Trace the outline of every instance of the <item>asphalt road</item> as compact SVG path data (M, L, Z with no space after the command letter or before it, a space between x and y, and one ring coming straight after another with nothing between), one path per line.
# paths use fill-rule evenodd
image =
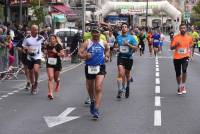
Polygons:
M137 53L134 58L133 73L133 77L134 81L131 85L130 98L119 101L116 99L117 91L117 85L116 80L117 74L116 57L114 57L113 61L107 64L107 74L104 83L104 88L103 101L100 109L101 115L100 119L97 121L93 121L89 113L89 106L83 103L87 96L85 85L84 68L84 64L70 65L65 68L61 76L61 88L60 92L56 93L54 101L49 101L47 98L47 79L44 71L42 74L39 85L39 94L32 96L28 92L23 89L24 81L7 81L0 84L0 134L123 134L200 134L200 113L200 96L199 84L200 72L200 56L197 54L189 64L188 71L188 82L187 80L188 94L179 96L177 94L177 87L171 53L166 44L163 49L163 53L159 55L157 60L154 56L149 56L148 52L146 51L145 55L141 56ZM52 121L55 126L47 125L45 118L48 116L58 116ZM78 116L76 119L66 122L61 121L66 118L68 119L74 116ZM58 122L63 122L61 124L55 125ZM73 106L74 109L70 111Z

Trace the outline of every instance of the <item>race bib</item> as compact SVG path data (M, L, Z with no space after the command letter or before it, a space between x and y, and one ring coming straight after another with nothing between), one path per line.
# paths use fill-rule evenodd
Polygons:
M179 48L178 51L179 54L186 54L187 53L187 49L185 48Z
M127 46L120 46L120 52L123 53L128 53L129 51L129 47Z
M56 65L57 63L57 58L48 58L48 64L52 65Z
M88 74L98 74L100 71L100 66L88 66Z
M114 46L114 43L109 43L109 46L112 47Z
M37 53L38 51L39 50L35 47L30 46L29 49L30 52L33 53Z
M155 39L154 42L160 42L160 41Z

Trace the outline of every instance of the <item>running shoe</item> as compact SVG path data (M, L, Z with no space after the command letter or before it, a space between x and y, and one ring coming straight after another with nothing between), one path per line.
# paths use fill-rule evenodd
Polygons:
M181 90L182 94L186 94L187 92L185 87L183 86L182 85Z
M121 90L119 90L116 98L119 99L121 99L123 91Z
M129 87L126 87L125 97L128 98L129 98L129 94L130 90L129 92Z
M180 95L182 95L183 94L180 88L178 88L177 94Z
M99 111L99 110L95 108L94 115L93 113L93 118L94 120L98 120L100 116Z
M30 88L30 84L31 86L30 82L27 82L26 85L25 90L29 90Z
M85 100L85 102L83 103L87 104L91 104L91 101L89 97Z
M51 101L52 100L54 99L52 95L49 94L48 97Z

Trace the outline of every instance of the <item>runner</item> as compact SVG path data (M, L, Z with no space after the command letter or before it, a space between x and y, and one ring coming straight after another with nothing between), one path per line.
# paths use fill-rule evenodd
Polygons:
M112 60L112 56L114 52L113 47L115 42L115 38L111 29L110 28L109 33L107 39L107 41L110 47L110 63Z
M61 45L58 40L58 37L55 35L50 35L50 44L48 44L45 48L46 61L46 65L48 77L48 97L51 101L54 97L53 98L54 85L54 81L56 82L55 91L57 92L59 91L60 79L59 79L61 68L62 70L61 56L63 59L64 55L64 51Z
M190 48L191 48L193 44L192 37L186 34L186 25L184 24L182 24L179 26L180 34L176 35L173 40L171 44L171 50L174 50L173 59L174 57L174 65L176 74L176 78L178 86L178 95L185 94L186 92L186 85L185 87L187 72L187 68L190 55Z
M149 50L150 55L152 55L153 51L153 46L152 48L153 44L152 39L152 34L153 36L151 29L147 34L147 38Z
M44 38L40 35L38 35L38 26L36 25L32 25L31 28L31 34L25 38L22 45L25 53L27 54L27 64L29 71L29 76L31 84L31 94L33 94L33 95L37 93L38 80L39 76L40 65L41 63L42 51L41 52L42 45L44 41Z
M157 57L158 49L159 51L160 39L160 35L156 30L155 32L152 36L153 42L154 53L155 57Z
M118 86L118 91L117 98L120 99L121 99L123 91L125 90L126 91L125 96L127 99L129 96L129 92L130 76L130 72L132 67L133 61L133 55L132 57L133 52L137 49L137 43L135 39L134 39L132 35L128 34L128 24L124 23L123 22L121 26L122 30L122 35L117 36L116 41L115 47L118 47L120 52L119 53L117 58L118 74L119 76L117 80ZM125 88L125 83L127 83L126 86Z
M90 30L89 30L83 34L83 41L85 41L89 39L91 40L92 38L92 34ZM104 34L100 34L100 41L107 41L106 36ZM87 97L84 103L87 104L91 104L91 102L90 97ZM89 27L89 29L93 29L93 27L99 27L99 24L97 23L94 24L90 26L92 27ZM86 83L86 87L88 90L87 81Z
M108 43L104 41L104 42L100 40L100 31L97 26L96 28L94 27L91 32L92 34L92 39L86 40L81 46L78 53L80 57L86 60L85 71L86 81L86 85L91 102L90 107L90 112L95 120L99 118L99 110L100 104L102 99L103 81L105 77L106 71L105 61L108 61L109 59L109 51L110 49Z
M192 49L191 56L191 60L194 55L195 48L196 48L199 37L198 31L197 33L194 26L192 26L191 29L190 35L191 35L193 39L193 44L194 42Z

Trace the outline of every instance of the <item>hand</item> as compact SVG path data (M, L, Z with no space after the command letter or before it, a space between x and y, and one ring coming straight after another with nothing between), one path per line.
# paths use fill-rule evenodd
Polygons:
M85 58L86 60L91 58L92 56L92 54L91 53L87 53L86 51Z
M105 62L108 62L109 61L109 57L105 56Z
M124 46L129 46L129 45L128 41L124 41Z
M54 47L52 51L52 52L56 54L58 53Z

